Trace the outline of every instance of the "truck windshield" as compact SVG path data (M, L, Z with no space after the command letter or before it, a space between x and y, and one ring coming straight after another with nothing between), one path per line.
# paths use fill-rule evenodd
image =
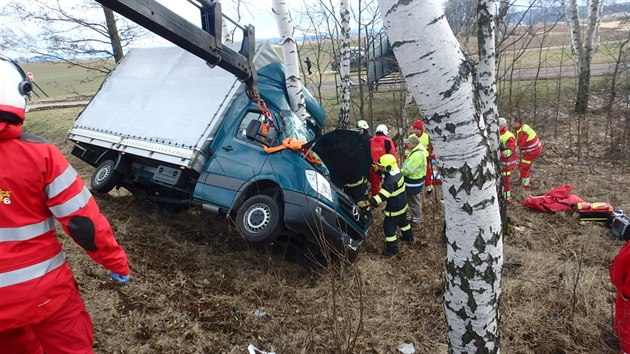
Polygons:
M308 142L315 138L314 132L309 129L306 123L301 121L292 111L288 110L281 111L281 116L284 127L286 137L291 137L291 138Z

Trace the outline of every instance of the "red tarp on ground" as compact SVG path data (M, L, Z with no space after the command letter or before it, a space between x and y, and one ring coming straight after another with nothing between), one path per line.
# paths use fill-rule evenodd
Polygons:
M572 210L577 203L585 202L577 196L570 193L573 188L571 185L562 185L551 190L542 196L535 196L529 197L522 201L522 204L528 207L545 212L566 211Z

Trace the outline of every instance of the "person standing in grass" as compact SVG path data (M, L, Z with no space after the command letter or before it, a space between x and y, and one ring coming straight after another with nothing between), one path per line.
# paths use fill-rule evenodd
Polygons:
M411 215L411 225L415 227L420 227L422 220L422 192L425 181L425 177L427 173L426 163L428 154L424 146L420 143L420 139L415 134L411 134L405 141L407 151L405 160L402 165L401 171L404 177L405 183L405 189L407 196L409 208Z
M93 353L93 325L80 295L77 284L55 232L55 221L62 225L63 230L95 261L109 270L111 279L125 283L131 276L126 254L115 239L110 225L100 211L92 195L61 152L53 145L41 138L21 131L25 117L26 100L32 89L31 79L17 63L0 55L0 353Z
M511 172L516 169L518 164L518 156L515 151L516 149L516 141L514 136L508 128L507 119L500 117L499 120L500 147L499 154L500 155L503 180L502 190L503 194L503 200L508 203L512 203L511 186Z
M521 156L519 168L521 181L525 190L531 190L531 182L530 178L532 163L539 157L542 152L542 145L536 132L529 125L525 124L519 116L513 118L512 126L516 132L516 144L520 152Z

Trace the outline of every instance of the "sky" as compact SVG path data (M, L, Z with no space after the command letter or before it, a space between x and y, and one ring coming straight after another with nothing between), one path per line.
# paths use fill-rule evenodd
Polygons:
M223 13L242 25L250 24L254 26L257 39L267 39L279 37L276 21L271 10L272 0L221 0ZM199 26L200 22L199 10L186 0L156 0L171 10L193 23ZM2 26L13 28L18 35L25 34L36 35L37 31L36 25L3 19ZM298 17L305 12L306 4L315 2L318 0L287 0L288 6L296 23L299 23ZM160 39L153 35L133 46L144 46L171 45L167 41ZM10 2L16 1L27 7L31 0L0 0L0 10ZM86 0L58 0L64 6L70 6L84 2ZM241 2L240 20L239 21L235 3ZM351 7L357 9L359 0L350 0ZM516 0L517 5L524 5L533 0ZM294 36L298 40L303 36L299 29ZM98 20L102 20L102 12L98 11L93 16L99 16ZM446 0L434 0L440 4ZM332 0L336 5L339 0ZM240 40L239 35L234 40ZM43 0L53 2L57 0ZM356 26L351 23L351 28Z

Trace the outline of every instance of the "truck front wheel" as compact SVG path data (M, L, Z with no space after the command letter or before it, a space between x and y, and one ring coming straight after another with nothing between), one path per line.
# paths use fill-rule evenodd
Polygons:
M277 201L271 197L266 195L256 195L245 201L238 211L236 217L236 224L239 231L248 242L255 244L264 244L272 242L276 240L282 230L282 210Z
M94 192L99 193L106 193L113 189L121 180L122 176L119 172L115 170L115 163L112 159L107 159L100 163L94 172L91 179L91 188Z

